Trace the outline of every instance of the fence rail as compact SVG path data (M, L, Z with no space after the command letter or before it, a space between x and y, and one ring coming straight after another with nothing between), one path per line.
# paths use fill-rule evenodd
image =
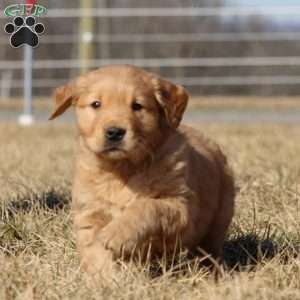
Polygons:
M190 34L186 33L176 34L121 34L123 35L115 34L111 35L107 34L99 35L94 35L92 38L93 42L102 43L161 43L194 42L227 42L250 41L295 41L300 40L300 33L296 32L265 32L263 33L247 32L241 33L210 33ZM78 43L80 40L80 36L78 35L47 35L42 38L42 44L57 44ZM0 37L0 45L7 45L8 39L5 37Z
M241 7L235 6L237 7L195 7L147 8L101 8L89 10L83 9L49 9L47 16L47 18L76 18L84 16L110 18L116 18L125 17L129 18L134 17L207 17L218 16L222 17L227 16L239 16L262 15L300 15L300 6L285 6L277 7L263 6ZM0 17L4 19L4 16Z
M289 85L300 84L300 76L243 76L245 77L229 76L225 77L219 76L214 76L210 77L188 77L178 78L180 77L168 78L168 79L174 82L187 86L236 86L267 85ZM65 79L37 79L32 83L33 88L53 88L64 84L70 80L67 78ZM11 88L22 88L24 83L22 80L17 80L11 83Z
M158 59L154 58L144 59L109 59L89 60L86 62L88 66L93 68L113 64L133 64L142 67L154 68L161 67L161 68L168 67L229 67L252 66L300 66L300 56L294 57L243 57L245 58L229 57L203 58L166 58ZM33 64L33 69L75 69L81 67L81 61L77 59L71 60L65 59L67 60L36 60ZM0 70L18 70L23 68L23 61L0 61Z
M272 16L276 15L287 16L295 16L300 15L300 6L281 6L277 7L263 6L254 6L244 7L234 6L232 7L191 7L151 8L106 8L84 9L73 8L67 9L49 9L47 15L43 16L49 18L77 18L85 16L89 17L118 18L124 17L128 18L137 17L212 17L217 16L221 17L232 16L244 16L259 15ZM0 19L8 18L4 15L0 14Z

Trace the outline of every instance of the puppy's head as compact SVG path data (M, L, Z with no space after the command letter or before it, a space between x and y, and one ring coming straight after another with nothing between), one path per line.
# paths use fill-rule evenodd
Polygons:
M101 158L112 160L128 159L132 161L139 161L154 153L158 146L162 144L169 132L177 128L180 122L188 100L188 95L184 88L138 68L130 66L110 66L91 72L64 86L57 89L55 95L55 110L49 119L53 119L60 115L73 104L76 112L79 131L87 147Z

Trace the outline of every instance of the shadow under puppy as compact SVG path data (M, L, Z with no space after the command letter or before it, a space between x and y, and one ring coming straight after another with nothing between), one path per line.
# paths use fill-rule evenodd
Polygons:
M188 94L184 88L136 67L125 65L113 65L91 72L56 90L54 111L50 119L60 116L72 104L75 108L79 133L79 149L72 194L74 221L78 246L82 260L82 264L87 271L107 273L113 271L114 261L124 255L131 255L133 251L151 244L151 253L161 253L166 250L172 252L178 243L185 248L192 249L199 247L216 259L221 259L224 239L233 215L234 203L234 189L233 178L224 156L217 145L204 137L197 131L188 127L179 125L188 102Z

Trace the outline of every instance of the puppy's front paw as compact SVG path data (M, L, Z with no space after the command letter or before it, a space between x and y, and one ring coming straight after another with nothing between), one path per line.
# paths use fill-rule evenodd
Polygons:
M124 224L120 222L112 222L105 226L101 231L97 237L97 240L101 242L106 249L113 252L115 258L120 257L121 254L125 254L127 255L132 253L135 249L137 244L138 238L137 232L131 228L128 224Z
M112 276L115 272L115 264L113 261L113 255L111 251L104 249L102 245L98 242L94 242L93 244L85 248L82 252L82 259L81 264L84 270L90 274L98 274L103 276L104 277L108 277Z

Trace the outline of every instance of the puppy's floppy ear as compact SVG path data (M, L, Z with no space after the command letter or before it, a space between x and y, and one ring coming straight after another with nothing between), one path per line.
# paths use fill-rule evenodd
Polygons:
M152 80L154 87L156 99L159 104L163 109L167 120L170 126L174 128L178 127L180 123L188 102L188 94L186 90L182 86L174 84L166 80L158 78L153 78Z
M73 84L71 83L64 86L57 88L54 93L55 103L54 111L53 112L49 118L49 120L52 120L65 112L72 104L75 99L74 88Z

